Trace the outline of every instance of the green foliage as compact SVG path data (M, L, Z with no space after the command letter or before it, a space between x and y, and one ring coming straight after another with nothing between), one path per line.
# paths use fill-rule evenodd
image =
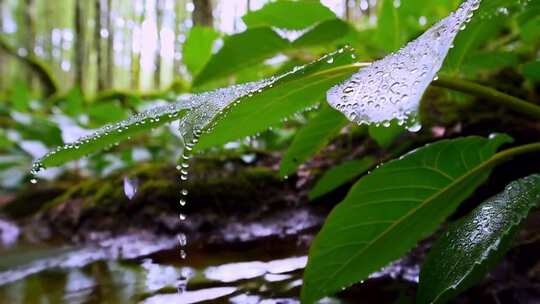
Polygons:
M189 32L185 42L183 45L183 61L192 75L197 75L212 56L212 49L214 42L219 36L217 32L210 28L205 27L195 26Z
M540 60L536 60L538 61L531 62L524 65L522 69L523 73L524 76L534 81L540 81Z
M253 28L241 33L225 37L222 48L214 55L210 59L206 65L193 81L193 86L199 86L213 80L218 80L226 77L245 69L249 68L263 60L270 58L278 54L289 46L289 42L281 37L269 28Z
M398 9L394 5L394 0L382 0L380 6L380 10L377 21L378 23L378 29L377 34L378 42L381 47L384 51L390 52L398 50L403 44L404 40L402 35L402 31Z
M293 141L287 150L282 159L280 166L280 172L281 176L286 176L294 172L299 165L315 154L327 144L348 122L348 121L342 114L325 104L315 117L314 117L302 128L298 131Z
M13 88L10 98L12 104L14 109L21 112L26 112L28 109L30 104L31 98L29 89L26 83L18 80Z
M313 200L327 194L364 173L375 164L375 160L372 156L367 156L358 160L353 160L347 161L332 168L326 172L324 174L317 182L313 188L309 193L310 200Z
M355 29L348 23L340 19L331 19L322 22L318 24L311 29L300 37L292 42L292 46L295 48L306 48L313 47L326 46L347 35Z
M405 130L404 126L400 126L394 119L389 126L380 126L370 125L368 130L370 136L377 142L380 147L386 148L390 146L398 136L402 134Z
M487 178L496 160L494 155L498 147L511 139L506 136L500 135L489 139L477 137L470 137L452 140L442 140L411 152L401 158L383 165L361 179L354 185L345 199L329 215L322 229L311 246L308 263L304 276L304 285L302 291L302 298L305 303L312 303L316 300L366 278L373 272L393 261L412 248L421 239L434 231L445 218Z
M347 65L354 61L353 54L350 49L346 48L328 56L324 57L305 66L294 70L278 80L256 94L243 98L240 103L233 103L218 115L211 124L213 132L208 132L201 137L197 149L203 149L224 144L230 141L246 137L265 130L298 112L314 105L326 96L326 91L332 86L348 77L358 69L353 66Z
M512 240L521 222L525 219L532 208L538 205L540 201L540 175L532 175L510 183L504 191L487 200L474 210L467 216L450 226L448 230L433 246L422 267L418 296L418 303L444 303L483 278L486 274L502 257L509 248Z
M298 1L282 0L280 1L267 3L264 7L256 11L251 12L247 14L242 18L248 27L267 26L293 30L300 30L308 27L325 20L335 18L335 14L328 8L317 1L310 1L302 0Z

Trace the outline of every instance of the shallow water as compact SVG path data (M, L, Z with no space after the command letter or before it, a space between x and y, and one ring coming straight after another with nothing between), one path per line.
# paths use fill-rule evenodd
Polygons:
M152 245L140 239L127 237L114 240L118 246L109 246L104 242L104 247L70 248L54 249L19 246L3 252L0 270L0 303L198 303L208 301L215 303L259 303L263 300L267 303L296 303L301 272L306 262L306 246L297 246L296 241L279 240L281 246L266 246L262 243L249 245L240 245L233 248L189 248L190 258L182 261L178 258L175 240L160 239ZM186 293L179 294L175 289L178 278L182 272L190 277Z

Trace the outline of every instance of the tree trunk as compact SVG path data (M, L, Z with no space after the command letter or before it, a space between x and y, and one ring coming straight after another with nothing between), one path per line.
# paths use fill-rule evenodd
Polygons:
M115 64L114 59L114 25L112 4L112 0L107 0L107 26L106 26L108 34L107 39L107 56L106 77L108 88L114 88L114 76L113 78Z
M83 0L75 0L75 18L74 22L75 26L75 58L74 62L75 64L74 68L75 76L75 85L84 93L84 80L85 50L85 31L84 26L85 22L84 11L82 5Z
M25 33L21 38L25 40L23 44L25 47L27 52L27 56L33 56L35 47L35 5L34 0L26 0L25 3L23 23L24 22ZM29 87L32 87L33 74L33 70L28 70L26 78L28 83Z
M4 91L7 86L5 80L8 79L8 75L5 74L4 68L5 62L4 55L1 51L0 54L0 92L4 92ZM0 33L3 33L3 18L4 0L0 0Z
M161 42L162 44L160 31L161 31L163 15L163 0L156 0L155 3L156 16L157 38L157 44L154 62L155 69L154 74L154 87L159 90L161 86Z
M139 90L140 76L140 61L141 57L140 50L137 52L132 51L131 66L131 88L135 90ZM141 26L143 20L145 15L145 0L137 0L142 2L142 12L138 16L135 9L134 19L138 26ZM141 39L141 37L134 37L131 39ZM142 44L142 40L137 43Z
M193 24L201 26L213 27L212 4L211 0L194 0L194 9L192 14Z
M175 15L175 38L174 43L175 53L173 67L173 78L176 78L179 74L180 72L181 62L180 58L175 54L180 51L181 47L181 43L177 40L181 32L181 26L182 22L181 10L185 7L181 5L181 1L175 1L174 12L175 12L174 17Z
M101 35L103 14L102 9L102 5L101 0L95 0L95 20L94 43L96 54L96 78L97 92L105 90L105 80L103 70L104 65L102 53L102 39Z
M349 0L345 0L345 4L344 2L345 8L345 20L350 21L351 19L351 9L350 4L351 6L351 1Z

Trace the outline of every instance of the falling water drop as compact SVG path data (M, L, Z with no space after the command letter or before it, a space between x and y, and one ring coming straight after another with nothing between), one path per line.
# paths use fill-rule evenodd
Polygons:
M123 181L124 193L129 200L132 200L135 195L136 195L138 188L139 183L138 179L131 179L127 177L124 177Z

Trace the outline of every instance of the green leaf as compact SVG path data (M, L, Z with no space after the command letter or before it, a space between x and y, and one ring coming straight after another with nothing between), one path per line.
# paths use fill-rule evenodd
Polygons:
M26 83L22 81L16 81L14 85L13 90L11 93L10 99L14 109L20 112L26 112L29 108L30 102L31 100L30 91Z
M393 120L389 127L382 126L370 125L368 130L370 137L374 139L380 147L387 148L391 145L394 140L400 135L404 133L405 127L399 125L397 121Z
M468 58L464 64L463 69L470 73L476 73L480 71L486 71L499 69L505 67L518 65L519 61L519 57L517 54L510 52L478 52Z
M90 136L80 139L76 142L60 147L55 150L50 152L42 158L38 160L33 164L34 170L38 170L50 167L59 166L73 160L79 159L88 155L105 149L113 145L144 133L172 121L177 120L186 112L184 107L178 108L173 105L171 105L135 115L128 119L112 125L105 126Z
M194 26L190 31L187 36L185 43L183 45L183 61L186 65L191 75L197 75L212 56L212 49L214 42L219 36L219 34L211 28L206 27Z
M348 124L348 120L339 112L330 107L325 103L320 112L302 128L297 133L293 141L282 158L280 165L280 172L281 176L285 176L294 172L299 165L303 163L325 146L344 126Z
M293 41L292 46L296 48L305 48L323 46L330 44L344 37L350 33L350 31L354 30L348 23L343 21L340 19L331 19L318 24L315 27L304 34L297 39Z
M351 49L345 48L311 63L301 68L295 68L292 72L287 74L259 93L248 96L237 102L230 105L214 119L212 132L207 132L200 139L196 149L203 149L224 144L231 141L255 134L281 122L281 120L314 105L326 97L326 91L331 87L350 76L359 69L349 64L355 60Z
M215 131L202 136L199 144L210 146L255 133L263 130L298 111L313 105L324 97L327 89L357 71L358 67L350 64L353 60L352 51L347 47L303 67L298 67L283 76L260 82L234 86L192 96L165 107L155 108L149 111L132 116L128 119L100 129L96 133L64 146L56 149L34 163L34 170L61 165L69 161L81 158L91 153L102 150L108 147L171 121L177 120L183 117L181 124L182 134L186 143L194 139L196 131L207 130L222 120L226 122L217 126ZM228 125L230 119L223 119L224 116L234 117L238 113L230 110L237 108L247 110L249 115L239 120L233 120L234 127ZM229 133L223 135L224 130ZM259 120L253 123L253 119ZM238 122L242 127L238 128Z
M73 87L68 93L66 97L66 102L63 108L64 112L69 115L73 117L79 114L83 111L84 98L80 89L76 87Z
M364 173L371 167L373 166L376 160L372 157L368 156L358 160L353 160L347 161L330 169L319 179L309 194L310 201L327 194Z
M524 65L523 64L522 72L523 70L523 75L529 79L535 81L540 81L540 60L536 60L538 61L528 63Z
M536 43L540 37L540 30L539 32L540 24L540 16L538 16L527 22L520 27L521 33L522 38L524 42L529 43Z
M276 55L290 46L289 42L281 37L271 29L267 28L253 28L241 33L225 37L222 48L215 54L210 59L206 65L193 81L193 86L199 86L210 81L227 77L239 72Z
M323 5L318 1L297 1L281 0L283 1L270 2L260 9L247 14L242 18L248 27L266 26L294 30L304 29L317 23L329 19L336 18L336 16L330 9Z
M508 249L520 223L525 219L532 208L538 205L540 201L540 175L536 174L510 183L504 191L487 200L465 217L449 227L447 232L434 244L423 265L420 277L418 296L418 303L444 303L482 279L490 269L498 263Z
M484 45L485 45L487 41L495 37L503 27L508 19L508 16L494 16L494 1L485 1L481 3L480 7L472 20L461 33L458 34L454 42L454 48L450 50L445 62L445 68L451 73L458 73L463 63L467 61L469 57ZM500 5L514 1L512 0L499 0Z
M398 258L415 246L417 242L434 231L441 222L488 177L492 167L500 160L494 156L498 147L511 140L508 136L498 135L488 139L479 137L470 137L451 140L444 140L427 145L379 167L370 174L362 178L352 187L344 201L333 209L311 247L307 267L304 274L304 283L302 293L303 302L312 303L322 297L337 292L343 288L367 278L370 274Z
M401 26L398 9L394 5L394 0L383 0L381 3L377 21L377 41L382 49L388 52L392 52L398 50L403 45L404 41L402 33L403 28Z
M93 104L86 110L94 126L101 126L105 124L111 123L125 119L127 118L127 114L121 106L117 102L113 101L109 101Z

